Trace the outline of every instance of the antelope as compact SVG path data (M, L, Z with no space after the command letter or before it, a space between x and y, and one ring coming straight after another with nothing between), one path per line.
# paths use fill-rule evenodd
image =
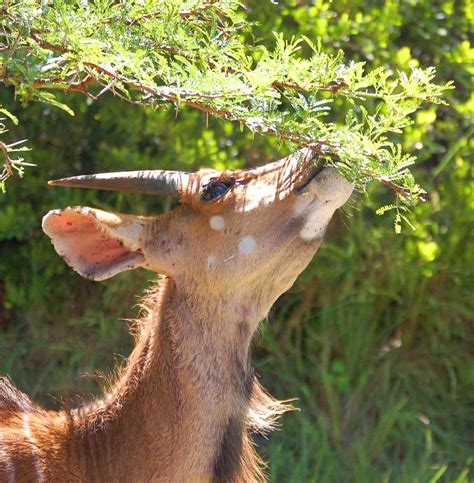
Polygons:
M4 377L0 384L0 480L7 483L32 481L43 482L258 482L266 480L263 463L255 451L250 434L269 431L280 414L290 406L269 396L258 382L250 364L251 337L278 297L288 289L317 252L331 217L349 199L354 186L331 167L317 164L312 148L304 148L285 158L254 169L217 171L206 168L195 173L153 170L77 176L48 182L52 185L90 188L180 197L180 207L156 217L133 216L77 206L51 211L43 218L42 228L64 261L82 276L99 282L125 270L143 267L162 276L144 297L143 311L135 327L135 348L109 389L101 397L80 407L49 411L32 402Z

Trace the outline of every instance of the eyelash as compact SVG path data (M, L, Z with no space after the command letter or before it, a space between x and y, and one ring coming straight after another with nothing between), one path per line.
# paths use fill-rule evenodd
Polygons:
M207 184L203 186L201 196L201 201L206 202L213 201L221 197L227 193L236 181L232 178L227 179L223 179L213 178Z

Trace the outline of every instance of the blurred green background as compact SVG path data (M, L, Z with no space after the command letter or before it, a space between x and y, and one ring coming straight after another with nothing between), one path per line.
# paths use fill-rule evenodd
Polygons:
M427 201L414 209L410 219L417 231L406 226L401 236L394 233L391 215L377 216L374 209L392 201L391 193L377 186L369 187L369 197L355 196L350 207L335 216L318 255L291 290L281 297L257 339L253 356L264 385L278 398L297 397L300 410L283 416L281 430L259 441L260 451L268 459L270 480L280 482L468 482L474 478L474 259L473 239L474 211L472 121L474 102L472 91L474 51L467 37L474 20L474 7L470 1L265 1L249 0L245 15L259 23L255 30L264 43L271 42L273 30L322 38L326 50L344 49L348 60L365 60L369 69L384 63L400 71L415 65L436 65L439 83L452 79L457 87L446 96L449 106L426 106L400 140L405 150L419 156L415 175L429 193ZM19 387L48 407L57 408L62 400L78 400L100 390L101 372L107 372L130 352L131 342L124 319L136 316L137 297L154 274L143 271L127 272L101 284L83 280L61 261L40 229L41 217L50 209L80 204L129 213L154 214L170 208L165 201L141 196L47 188L46 180L81 173L150 168L197 169L202 166L230 167L259 165L287 154L291 149L270 138L256 137L234 125L188 110L151 111L131 106L109 96L96 104L70 94L64 99L76 112L75 118L48 106L32 104L22 108L15 104L12 91L1 89L0 100L20 118L21 124L11 132L12 141L28 137L32 151L26 160L37 163L22 180L11 180L0 200L0 374L9 374Z

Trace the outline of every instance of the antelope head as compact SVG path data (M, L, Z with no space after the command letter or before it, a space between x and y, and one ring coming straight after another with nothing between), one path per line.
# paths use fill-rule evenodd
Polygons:
M165 171L147 171L80 176L54 181L53 185L94 188L180 197L181 205L171 212L154 217L124 215L83 207L73 207L49 212L43 219L43 229L51 238L56 250L75 271L91 280L103 280L125 270L141 267L166 275L163 283L147 296L134 349L120 375L104 397L85 407L52 415L30 405L25 411L22 397L8 397L7 403L26 413L7 429L15 432L6 465L8 480L15 474L36 474L36 481L76 481L95 481L94 472L100 468L100 481L211 481L254 482L266 480L251 443L250 431L267 431L278 416L289 407L265 394L251 368L249 351L252 334L279 295L289 288L317 251L334 211L346 202L354 186L330 167L316 168L309 148L281 160L255 169L226 171L202 170L196 173ZM0 381L0 409L2 392L17 393ZM23 457L18 445L28 449Z
M284 159L253 169L225 171L204 170L194 173L167 171L143 171L80 176L49 182L54 185L102 189L179 197L182 205L171 212L155 217L134 216L107 212L92 208L74 207L49 212L43 219L43 229L51 238L56 250L74 270L90 280L104 280L123 270L141 267L169 276L177 286L192 286L200 296L220 301L219 311L240 311L242 316L256 325L266 314L278 296L289 288L317 251L334 211L345 203L352 193L353 185L330 167L315 168L311 149L304 149Z

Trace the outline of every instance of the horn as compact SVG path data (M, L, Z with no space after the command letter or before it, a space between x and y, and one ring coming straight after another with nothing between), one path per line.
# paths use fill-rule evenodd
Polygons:
M49 181L48 185L57 186L87 188L110 190L120 192L138 193L151 195L180 196L183 189L187 186L191 173L178 171L156 170L146 170L142 171L135 171L86 175L72 177Z

